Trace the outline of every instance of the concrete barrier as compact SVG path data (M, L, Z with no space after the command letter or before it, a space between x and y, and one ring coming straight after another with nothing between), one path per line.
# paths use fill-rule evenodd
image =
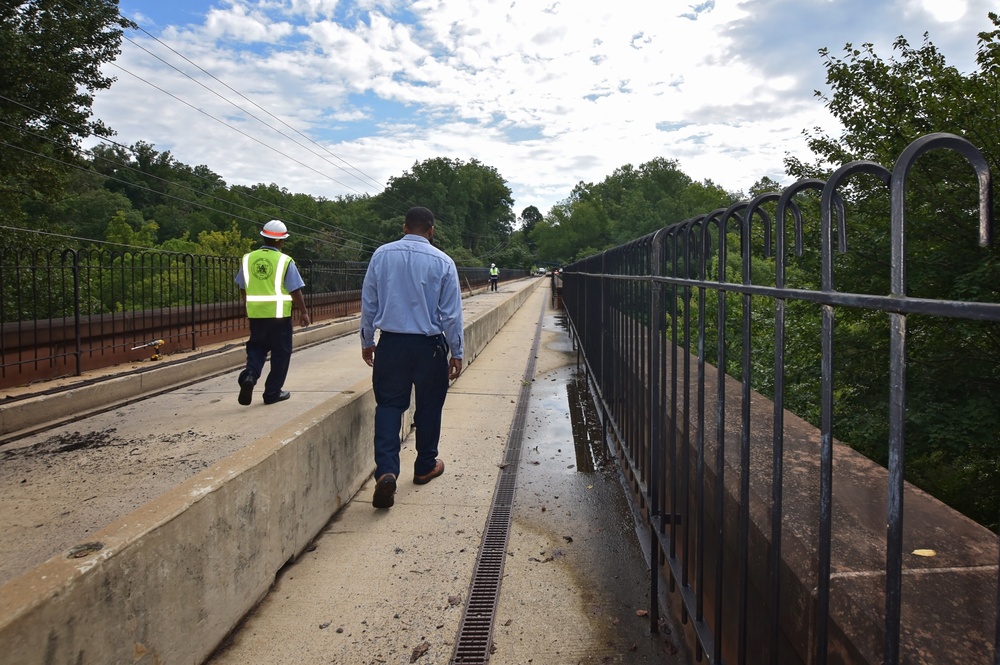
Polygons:
M0 587L0 653L7 664L202 663L247 613L266 595L280 568L300 554L336 512L356 493L373 470L370 446L375 405L369 380L362 381L98 532L80 544ZM531 279L504 301L466 323L466 364L471 363L541 281Z
M745 612L747 663L770 663L770 636L777 632L777 662L790 665L817 663L818 590L818 544L820 540L820 430L786 410L783 415L781 550L779 617L771 626L769 611L772 494L774 402L751 390L749 442L749 496L746 573L741 575L740 520L742 384L731 376L725 376L723 483L721 500L716 494L719 432L717 368L705 363L704 406L700 411L692 398L687 415L680 399L673 438L677 446L660 487L676 487L682 492L666 510L678 513L673 563L690 571L686 589L683 575L676 578L669 602L681 622L682 593L701 593L706 627L714 631L717 605L721 607L722 634L714 634L725 662L738 661L741 612ZM993 664L992 648L996 633L998 536L906 482L900 652L901 662L928 665ZM888 470L838 441L833 442L830 602L826 657L830 663L874 664L883 662L885 623L885 589ZM687 395L698 392L698 357L688 356ZM699 556L703 557L704 580L701 590L693 571ZM683 354L678 365L678 395L685 394ZM689 646L697 648L691 621L685 621ZM659 559L666 562L671 552L664 535ZM671 355L666 354L664 376L672 376ZM723 576L717 581L714 570L721 555ZM640 486L639 473L631 473L633 491ZM698 534L698 516L703 520L703 537ZM699 432L705 448L698 450ZM705 468L696 467L700 454Z

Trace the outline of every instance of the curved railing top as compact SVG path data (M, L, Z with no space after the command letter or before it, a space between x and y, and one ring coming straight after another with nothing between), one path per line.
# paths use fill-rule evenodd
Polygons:
M848 250L846 209L841 189L849 179L859 175L872 175L887 188L891 208L890 231L892 249L891 288L893 294L904 294L906 289L905 256L906 184L909 171L920 156L931 150L945 149L957 152L970 163L978 180L979 194L979 243L984 246L992 243L992 192L989 165L981 151L963 137L945 133L934 133L916 139L905 148L891 169L872 161L860 160L849 162L834 170L827 179L805 178L795 182L779 192L770 192L678 222L600 253L606 267L620 267L626 275L636 264L623 257L645 246L657 246L657 254L665 263L671 255L676 263L681 251L685 252L684 266L687 270L692 248L698 252L701 278L705 279L706 263L714 250L720 261L719 282L726 281L724 266L727 252L727 233L721 232L732 224L741 235L742 280L747 284L751 283L752 234L748 231L755 217L759 217L764 225L763 257L770 256L773 242L775 262L775 285L783 288L786 259L785 219L791 215L795 237L795 254L802 257L804 249L803 219L801 209L795 200L802 192L813 191L820 195L820 246L822 261L821 285L823 290L833 290L833 235L836 218L837 251L844 254ZM586 264L586 258L565 267L566 272L580 271ZM675 247L672 254L665 246L672 242L683 242L683 250ZM774 218L762 207L766 204L774 204ZM692 234L699 230L700 242L691 244ZM662 271L658 265L650 273L659 275ZM713 228L716 234L714 248L711 243Z

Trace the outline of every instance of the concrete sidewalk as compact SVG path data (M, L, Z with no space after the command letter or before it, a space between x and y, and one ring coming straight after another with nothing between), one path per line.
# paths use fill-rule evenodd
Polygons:
M276 405L263 405L259 385L250 407L238 406L236 376L246 360L243 343L231 343L189 354L177 354L155 363L145 362L67 378L37 386L8 391L0 403L0 420L9 434L25 427L47 428L0 447L0 485L6 488L0 499L0 585L82 542L104 527L136 510L192 477L333 400L370 388L370 369L362 362L357 334L358 318L297 329L293 357L286 385L293 398ZM466 322L473 322L496 313L498 305L524 289L537 288L538 280L507 282L499 292L480 294L462 301ZM472 340L468 347L477 350L484 342ZM48 429L52 420L65 423Z
M356 320L297 329L292 367L287 384L293 399L269 406L256 399L248 408L236 404L236 376L244 358L242 345L234 344L196 354L190 359L120 367L106 375L64 379L65 386L12 396L0 403L4 434L39 430L2 447L0 471L6 491L0 497L4 572L0 587L0 650L6 662L201 663L268 591L280 567L301 554L328 521L360 489L373 468L370 444L373 405L370 371L360 358ZM542 281L520 280L464 300L467 360L472 360ZM61 424L44 430L47 419Z
M393 509L377 511L371 504L374 481L370 480L334 518L300 559L283 570L270 593L210 661L214 665L320 663L352 665L389 663L447 664L452 654L477 555L536 330L543 325L534 376L544 377L576 360L551 311L550 288L538 288L453 385L446 401L440 455L447 465L444 475L424 486L413 485L409 474L415 457L411 438L404 443L400 481ZM648 607L646 569L630 523L616 510L611 517L624 527L575 524L581 547L603 552L604 570L583 570L566 529L552 535L523 517L513 526L495 628L493 663L681 663L667 628L666 636L651 636L644 614ZM568 505L567 513L590 514L581 504L576 512L572 491L555 486L517 499L524 513L555 515L557 506ZM586 479L585 494L598 483L621 492L617 475ZM559 447L573 451L572 435L565 432ZM622 531L632 541L624 547L618 539ZM604 589L620 587L600 598ZM521 464L539 464L538 457ZM534 410L545 418L545 407Z
M415 455L411 437L404 446L394 508L376 511L371 504L374 483L371 478L325 529L310 552L285 570L266 599L233 637L231 645L210 662L221 664L266 663L409 663L414 650L429 645L420 663L446 663L451 655L498 472L541 308L548 305L550 289L539 287L452 386L444 408L440 455L446 466L445 474L424 486L413 485L410 476Z

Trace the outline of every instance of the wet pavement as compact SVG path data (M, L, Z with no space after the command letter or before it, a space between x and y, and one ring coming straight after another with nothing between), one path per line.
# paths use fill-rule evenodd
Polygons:
M587 389L584 374L575 365L576 354L561 322L561 314L546 316L545 327L563 332L546 345L547 353L561 355L567 366L535 376L522 449L504 583L494 629L495 663L683 663L669 623L660 625L660 634L652 634L649 625L649 573L637 538L632 511L624 495L615 461L601 441L601 426ZM583 618L585 625L569 625Z

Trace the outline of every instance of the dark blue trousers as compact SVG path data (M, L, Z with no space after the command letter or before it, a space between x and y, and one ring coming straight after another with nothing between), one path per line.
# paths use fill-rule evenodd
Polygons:
M414 420L417 457L414 466L414 475L423 475L433 470L438 453L442 412L448 388L448 348L442 336L413 335L382 332L375 353L372 381L376 405L374 429L375 479L389 472L399 478L402 415L410 407L411 390L415 396Z
M265 402L275 400L280 394L288 372L292 350L293 327L291 317L286 318L249 318L250 337L246 345L247 358L246 367L237 380L241 381L249 373L253 378L255 384L261 375L265 361L270 352L270 369L265 382L263 397Z

